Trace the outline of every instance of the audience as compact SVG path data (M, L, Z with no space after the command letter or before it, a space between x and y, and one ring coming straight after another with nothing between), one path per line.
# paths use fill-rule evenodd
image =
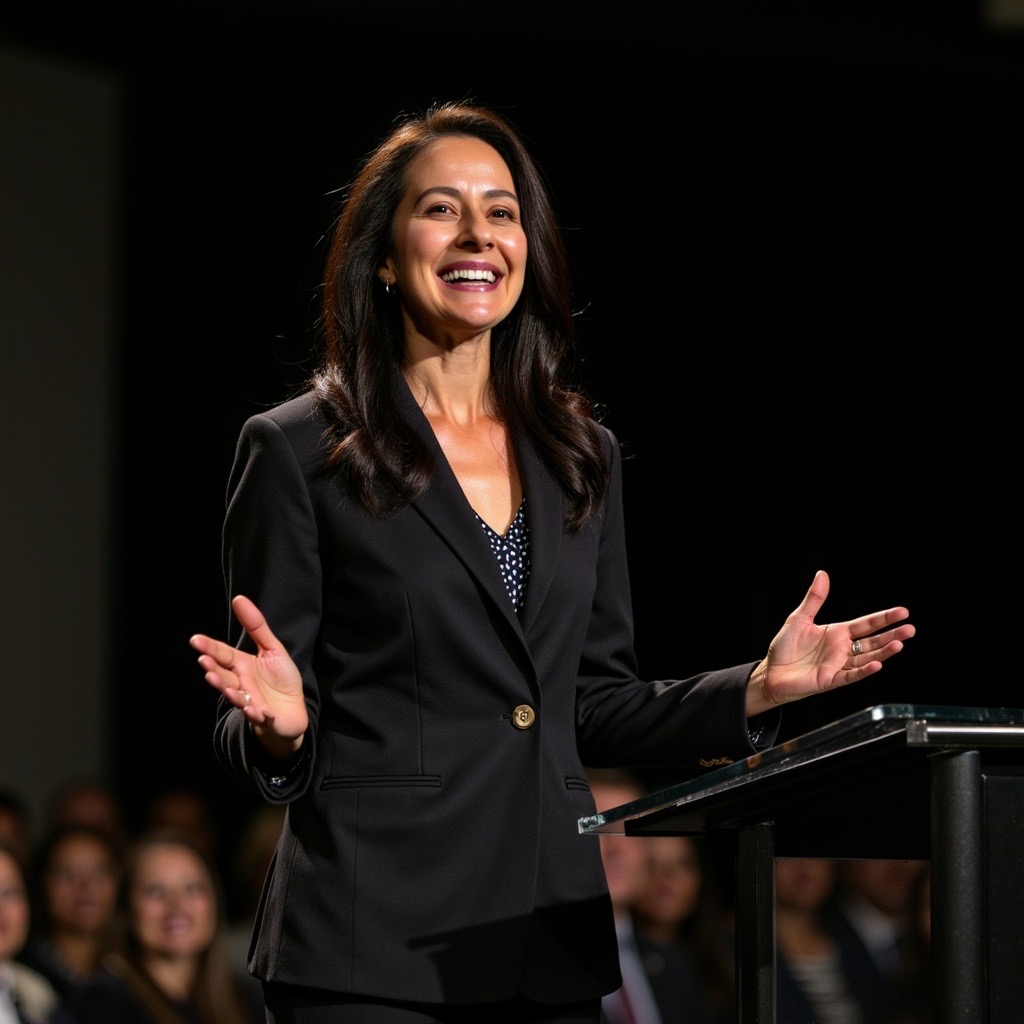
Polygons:
M118 931L113 952L105 959L102 970L87 987L75 1008L79 1024L262 1024L265 1015L227 957L225 905L216 868L188 834L159 829L137 838L124 861L118 901Z
M32 912L26 863L17 848L0 842L0 1021L22 1024L75 1024L74 1020L62 1004L58 993L45 977L16 959L27 941L32 921Z
M831 904L837 880L836 861L813 858L777 858L775 865L776 913L777 1019L786 1024L877 1024L885 1019L884 981L865 944Z
M602 1024L712 1024L712 1019L704 1008L701 992L689 964L674 946L651 939L634 928L632 915L637 897L646 885L649 871L647 838L610 833L598 836L614 913L623 982L622 988L602 998ZM588 769L587 776L598 811L633 802L647 794L644 785L628 772L616 769Z
M85 984L94 976L110 946L120 864L120 851L106 831L88 825L66 824L54 827L38 846L34 860L34 923L28 943L19 959L45 976L58 992L65 1004L72 1007Z
M644 838L649 867L647 883L638 894L633 907L633 922L637 932L657 942L677 948L688 961L713 1019L720 1024L734 1024L736 1017L735 945L731 931L731 917L721 901L714 880L714 875L705 861L706 847L703 838L685 835L667 835Z

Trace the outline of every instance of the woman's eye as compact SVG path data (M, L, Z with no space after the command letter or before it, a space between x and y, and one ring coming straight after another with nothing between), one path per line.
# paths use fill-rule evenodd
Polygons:
M441 214L443 215L455 213L453 208L448 202L440 202L433 204L428 208L427 212L431 214Z

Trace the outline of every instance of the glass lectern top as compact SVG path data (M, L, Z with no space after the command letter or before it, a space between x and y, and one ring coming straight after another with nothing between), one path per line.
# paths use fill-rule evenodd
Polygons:
M892 704L874 706L789 740L735 763L705 771L676 785L627 804L581 818L578 824L580 833L621 833L625 831L625 821L665 808L684 807L689 801L704 800L717 792L724 793L742 785L754 775L761 779L818 760L827 760L864 745L889 741L902 742L909 746L942 748L991 745L1024 746L1024 709Z

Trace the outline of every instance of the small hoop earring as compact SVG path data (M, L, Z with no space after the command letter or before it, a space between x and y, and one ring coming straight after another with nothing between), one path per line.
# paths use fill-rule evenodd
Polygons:
M394 285L391 281L386 279L384 282L385 293L389 296L391 296L393 291Z

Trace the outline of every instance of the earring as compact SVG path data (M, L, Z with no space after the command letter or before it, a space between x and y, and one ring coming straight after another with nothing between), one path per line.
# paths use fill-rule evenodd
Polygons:
M389 297L392 293L393 289L396 285L390 280L385 278L384 282L385 292Z

